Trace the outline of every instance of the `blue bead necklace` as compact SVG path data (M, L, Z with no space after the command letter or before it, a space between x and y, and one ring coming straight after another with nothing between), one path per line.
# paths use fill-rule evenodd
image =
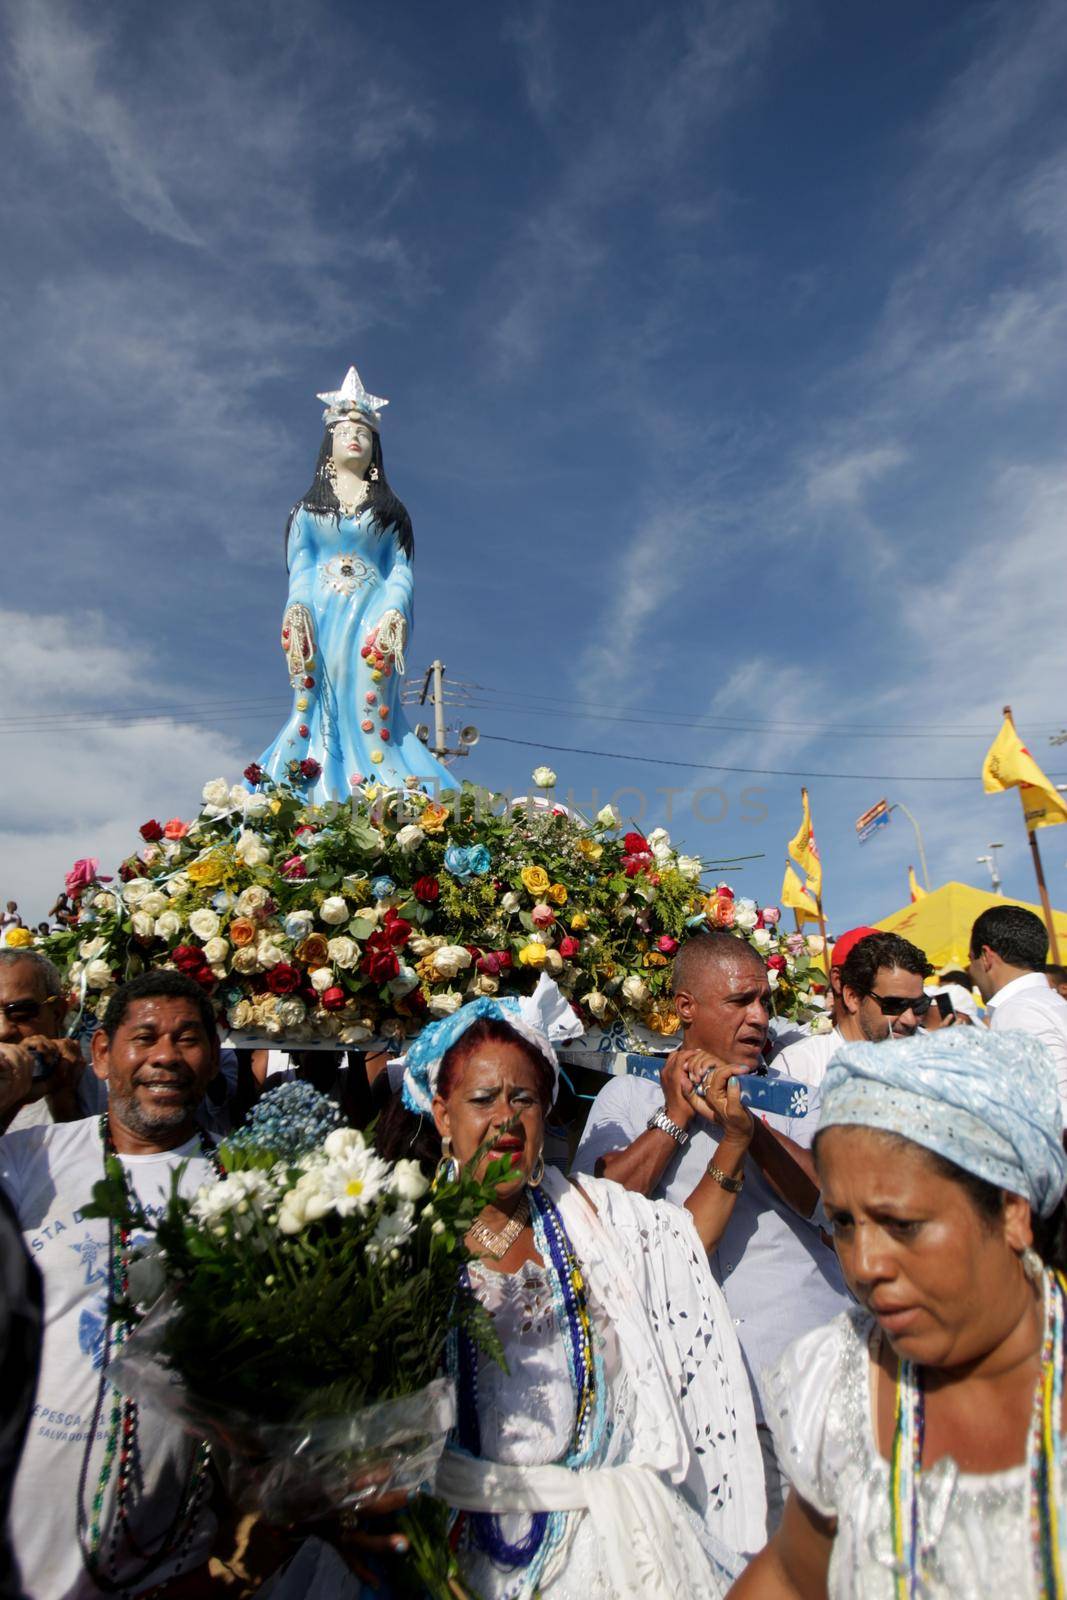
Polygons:
M548 1273L556 1322L565 1348L575 1405L575 1417L570 1446L562 1464L574 1470L588 1465L600 1457L605 1436L606 1412L602 1359L598 1351L588 1307L583 1274L556 1206L540 1188L529 1188L534 1242ZM534 1512L528 1530L520 1540L510 1541L504 1536L498 1515L472 1512L466 1519L470 1540L501 1568L523 1572L514 1596L533 1594L552 1554L565 1537L568 1513ZM482 1454L478 1410L478 1353L468 1334L458 1329L450 1341L446 1363L458 1382L458 1441L462 1449L474 1456ZM464 1268L463 1287L470 1291L470 1276Z

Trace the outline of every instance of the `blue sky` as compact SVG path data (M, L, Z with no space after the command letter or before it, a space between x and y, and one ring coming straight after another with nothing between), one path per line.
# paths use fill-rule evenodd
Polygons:
M75 854L116 862L147 815L191 814L205 779L238 771L271 740L288 702L277 629L285 597L282 534L287 509L308 483L321 429L315 391L335 386L354 360L371 390L391 397L383 437L390 476L416 524L418 610L411 673L437 654L471 691L456 716L484 733L464 775L518 793L544 758L579 802L640 789L646 826L666 819L677 842L708 857L764 856L729 875L737 890L775 899L803 780L808 774L831 923L840 928L899 907L915 842L904 820L860 850L852 821L884 794L919 817L933 879L989 882L975 858L1000 839L1007 892L1035 897L1016 796L983 797L978 772L1007 700L1039 761L1065 781L1065 626L1067 238L1067 29L1055 0L985 4L561 3L359 6L334 0L89 8L52 0L7 0L3 100L0 466L5 487L2 894L41 911ZM1054 901L1067 906L1067 830L1040 835Z

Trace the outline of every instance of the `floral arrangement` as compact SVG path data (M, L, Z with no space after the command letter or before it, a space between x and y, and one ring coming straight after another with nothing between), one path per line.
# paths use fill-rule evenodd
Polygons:
M439 1376L446 1335L457 1323L489 1354L502 1358L492 1324L473 1296L459 1289L461 1266L470 1258L464 1239L509 1163L494 1161L482 1182L463 1169L453 1181L432 1190L417 1160L384 1161L358 1131L342 1126L338 1107L305 1084L294 1081L263 1097L238 1135L218 1148L220 1174L187 1199L174 1188L163 1216L154 1219L139 1206L114 1156L88 1210L148 1238L132 1252L127 1299L114 1305L114 1315L134 1321L149 1308L125 1343L111 1375L126 1395L162 1406L190 1432L227 1452L229 1489L239 1505L287 1525L350 1512L368 1500L398 1490L413 1491L430 1480L455 1415L451 1382ZM447 1509L421 1499L402 1517L418 1591L454 1600L456 1569L447 1541Z
M812 1015L812 949L803 935L782 933L779 910L736 895L728 885L702 886L702 861L676 851L665 829L624 830L610 807L589 822L550 801L556 774L539 767L534 779L546 794L511 805L469 784L433 800L418 789L388 790L364 783L349 804L310 805L301 790L314 771L277 786L254 764L244 772L249 787L216 780L205 785L200 816L142 825L142 844L105 888L95 861L79 862L66 881L77 919L43 943L64 970L73 998L100 1016L115 985L147 966L172 965L203 984L234 1036L354 1045L415 1033L425 1020L450 1014L472 996L531 991L543 970L555 979L588 1028L623 1023L668 1038L679 1029L669 993L673 955L688 932L704 927L727 929L748 940L766 960L778 1014L802 1020Z

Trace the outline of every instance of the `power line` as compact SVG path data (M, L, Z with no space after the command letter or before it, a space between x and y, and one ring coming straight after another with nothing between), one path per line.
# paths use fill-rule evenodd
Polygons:
M875 782L891 784L907 782L978 783L977 775L955 776L818 772L807 770L769 769L707 763L689 762L674 759L562 746L500 735L481 733L481 739L545 751L580 754L595 757L696 770L724 772L743 775L782 776L805 779L826 779Z

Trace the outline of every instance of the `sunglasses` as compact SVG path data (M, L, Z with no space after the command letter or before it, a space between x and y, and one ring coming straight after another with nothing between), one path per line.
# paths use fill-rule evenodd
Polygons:
M51 996L43 1000L22 999L4 1003L0 1001L0 1010L8 1021L16 1023L29 1022L35 1020L45 1006L52 1004L57 997Z
M884 997L873 991L868 991L869 997L875 1000L884 1016L898 1018L910 1010L919 1018L925 1016L933 1003L933 996L925 993L915 998L895 996Z

